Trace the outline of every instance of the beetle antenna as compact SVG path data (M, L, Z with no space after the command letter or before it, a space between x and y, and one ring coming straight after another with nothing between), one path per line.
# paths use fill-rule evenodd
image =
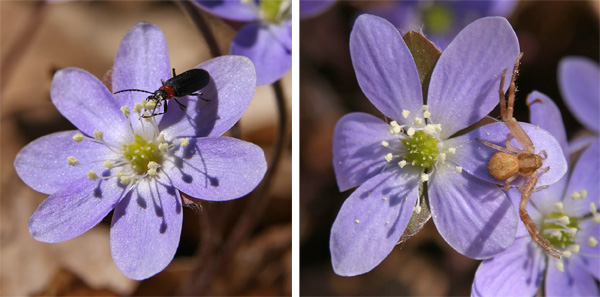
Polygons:
M152 94L154 93L149 91L137 89L124 89L126 90L121 90L113 93L113 94L117 94L122 92L131 91L135 91L147 93Z

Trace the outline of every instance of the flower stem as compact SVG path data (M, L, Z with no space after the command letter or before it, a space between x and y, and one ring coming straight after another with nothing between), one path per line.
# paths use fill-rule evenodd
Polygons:
M190 1L180 0L176 2L179 6L189 17L196 27L202 34L209 48L212 57L217 57L222 55L215 37L210 27L197 7L193 5Z

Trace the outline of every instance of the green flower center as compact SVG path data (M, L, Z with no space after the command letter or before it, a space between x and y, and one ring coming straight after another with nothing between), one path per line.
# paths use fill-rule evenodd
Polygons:
M426 9L423 13L423 20L425 25L425 29L430 32L436 34L441 34L447 31L453 21L452 11L444 5L437 5L432 5Z
M432 167L435 163L439 155L438 144L438 139L431 135L421 130L417 130L410 138L401 140L408 152L407 154L403 156L406 161L414 165L418 165L424 167Z
M559 211L554 211L549 216L545 217L541 227L541 233L550 243L556 247L563 249L575 244L574 240L574 236L579 228L578 227L578 219L574 217L570 217Z
M276 23L280 22L289 10L289 8L283 8L282 5L285 2L282 0L264 0L260 2L260 10L263 12L265 21L272 23Z
M129 161L134 171L139 174L143 175L147 172L148 168L148 164L152 161L161 164L162 160L162 155L159 149L157 144L153 142L149 142L139 135L135 134L135 141L130 143L123 146L123 154L125 158Z

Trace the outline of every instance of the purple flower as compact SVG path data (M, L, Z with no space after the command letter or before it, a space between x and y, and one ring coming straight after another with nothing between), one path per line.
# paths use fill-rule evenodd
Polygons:
M405 231L410 220L428 205L435 224L443 238L457 251L471 258L480 259L490 257L503 251L513 243L517 225L517 214L510 202L496 184L481 180L491 178L487 172L481 172L494 152L487 149L474 138L484 139L496 143L499 138L505 140L508 132L503 122L491 124L459 137L452 138L456 132L477 122L490 112L499 102L498 93L500 78L504 69L512 69L519 52L517 37L506 19L497 17L479 19L463 29L440 57L432 73L425 106L420 80L413 58L400 33L393 25L381 18L363 14L357 19L350 37L350 52L359 85L367 97L391 122L363 113L351 113L341 118L335 129L333 147L333 163L338 185L341 191L359 186L344 203L332 227L330 242L333 268L338 275L349 276L362 274L374 268L390 253ZM550 152L557 143L549 134L528 124L525 128L539 150L546 149L550 158L544 162L554 168L540 178L540 184L555 182L564 174L565 161L562 156L554 157Z
M599 141L597 140L586 149L568 175L548 188L532 194L528 211L541 233L556 247L563 251L563 258L558 260L550 256L532 240L524 225L520 222L515 242L511 248L493 258L483 261L477 270L472 289L472 296L534 296L543 282L546 296L598 296L599 292L595 279L600 279L600 219L597 207L600 203L600 187L598 180L600 165ZM531 104L531 122L547 130L555 136L563 148L567 148L566 133L559 110L551 99L539 92L534 92L529 96L530 102L538 97L543 102ZM509 198L516 204L520 201L521 195L515 188L508 191Z
M229 137L219 137L237 122L250 103L255 90L255 78L252 63L245 57L224 56L206 62L197 66L208 71L211 77L209 85L202 90L207 101L189 97L178 98L187 107L184 111L174 105L164 114L145 119L140 117L144 110L145 96L137 92L125 92L114 95L97 79L83 69L69 68L56 72L51 88L51 98L56 108L79 130L59 132L39 138L22 149L17 156L14 165L18 174L25 183L35 190L50 195L32 215L29 221L29 232L35 240L51 243L61 242L78 236L95 226L114 208L110 232L112 256L116 265L123 274L132 279L145 279L163 270L173 258L179 243L182 223L182 202L180 192L209 201L223 201L242 197L254 189L262 179L266 170L264 152L256 145ZM117 52L112 73L112 91L134 88L153 91L161 87L161 81L172 77L165 38L160 28L148 23L140 23L132 28L125 36Z
M443 49L447 46L463 27L479 18L487 16L506 16L512 11L517 1L511 0L498 0L476 1L469 0L457 1L406 1L393 1L392 7L378 7L368 12L385 18L404 32L411 30L420 31L439 47Z
M335 4L335 0L300 0L300 12L299 14L301 19L303 18L307 18L315 16L323 12Z
M573 57L562 58L558 70L558 80L561 92L565 102L569 109L573 114L588 130L593 131L594 135L587 135L575 140L570 143L570 151L576 151L598 140L600 132L600 69L599 64L585 57Z
M230 0L198 0L193 2L205 10L225 19L249 23L241 28L234 38L230 50L230 54L246 56L253 62L256 68L257 85L263 85L272 83L278 80L292 67L292 34L291 1L287 0L252 1Z

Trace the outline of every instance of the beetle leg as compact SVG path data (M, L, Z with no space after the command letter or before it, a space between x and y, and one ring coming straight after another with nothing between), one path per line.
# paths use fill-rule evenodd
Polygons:
M201 92L197 92L199 93L193 93L189 95L193 95L198 96L196 97L206 102L209 102L210 100L211 99L207 99L202 97L203 93Z
M182 111L183 110L187 107L176 99L178 98L173 98L177 104L178 104ZM166 113L166 110L165 111Z

